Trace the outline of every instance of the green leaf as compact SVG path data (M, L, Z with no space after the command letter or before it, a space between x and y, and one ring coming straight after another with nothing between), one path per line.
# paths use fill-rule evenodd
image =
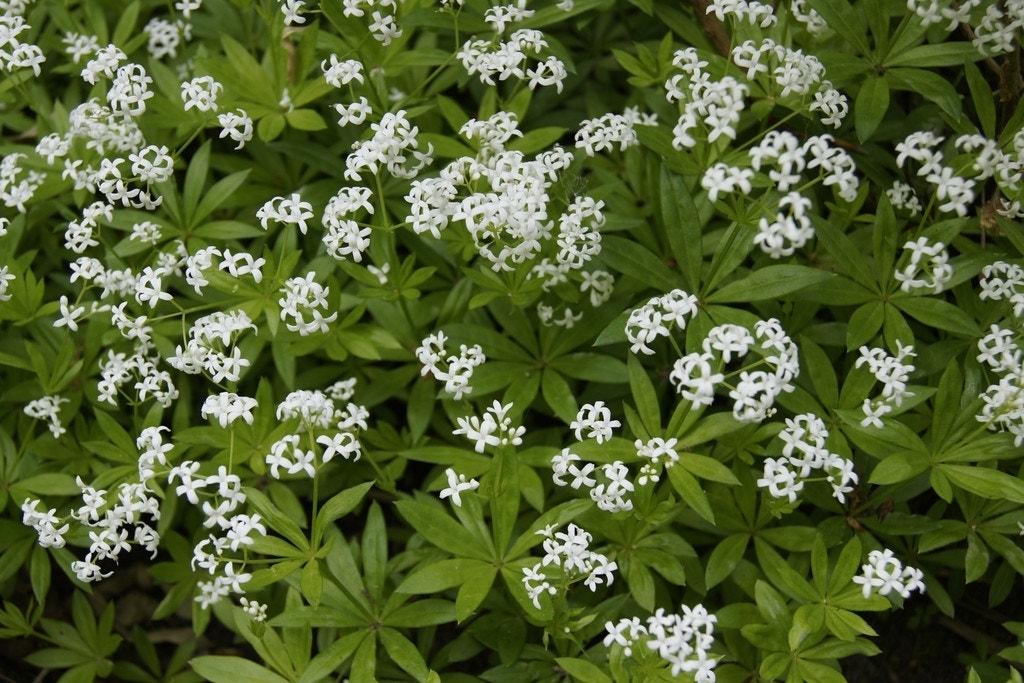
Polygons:
M367 631L359 630L348 634L333 642L312 659L299 679L299 683L315 683L327 677L355 652L357 648L367 636ZM232 683L241 683L237 677Z
M976 323L961 309L945 301L929 297L901 297L891 299L892 303L898 308L919 321L934 328L948 331L968 337L982 337L983 333Z
M235 656L208 655L195 658L190 663L194 671L205 679L214 683L237 683L242 680L248 683L288 683L288 680L274 672L252 661Z
M386 627L379 630L379 636L385 650L394 662L418 681L426 681L429 673L427 665L416 646L400 633L391 628Z
M755 536L754 540L755 550L760 566L776 588L795 599L810 602L820 601L820 596L801 574L792 568L781 555L777 552L766 542Z
M979 579L983 576L989 565L990 557L988 550L984 543L979 539L977 535L972 533L967 536L967 550L965 554L965 582L970 583Z
M972 61L965 61L964 70L974 106L976 116L983 134L990 139L996 137L996 125L995 94L977 66Z
M399 593L416 594L428 594L437 593L460 585L473 576L482 572L486 572L488 567L493 567L493 563L474 559L456 558L438 561L411 574L394 590Z
M244 491L247 500L251 505L263 518L271 529L281 534L299 548L303 550L309 549L309 542L305 534L296 523L284 514L263 492L251 487L244 487Z
M869 483L879 485L889 485L898 484L912 479L928 469L930 465L930 460L927 455L919 452L907 451L892 454L887 456L876 465L869 479Z
M863 253L846 234L841 231L829 221L815 216L812 220L819 243L823 246L848 276L866 288L872 289L876 287L876 279L871 267L870 263Z
M809 5L820 14L830 28L853 47L862 55L870 55L871 51L863 25L854 9L852 4L844 0L810 0Z
M489 594L497 573L497 568L491 564L483 567L465 577L456 597L455 609L457 622L461 623L471 616Z
M412 527L434 545L458 557L467 557L485 560L491 559L490 549L481 545L466 529L436 506L424 502L409 500L401 500L395 503L400 513Z
M385 614L384 620L389 626L404 628L420 628L456 621L455 605L448 600L434 599L422 599L403 605Z
M726 303L751 302L782 298L787 295L824 282L834 277L833 273L808 266L794 265L773 265L760 268L745 277L727 284L717 290L706 298L708 303Z
M963 376L957 363L950 363L944 372L940 380L938 390L934 398L934 402L931 432L933 447L937 450L943 446L948 434L955 423L959 412L959 403L962 392Z
M704 519L714 524L714 513L706 494L696 479L682 467L673 467L668 469L669 478L673 486L685 502Z
M884 73L892 89L903 90L922 95L927 99L936 104L949 116L954 119L958 119L962 111L960 96L950 81L936 73L922 69L906 68L891 68Z
M544 369L541 378L541 392L545 400L557 417L566 423L571 423L575 418L578 407L573 391L563 377L556 371L549 367Z
M365 586L368 592L378 601L383 600L384 586L387 580L386 564L388 559L387 534L383 513L378 503L374 500L369 509L363 531L362 546L363 573Z
M670 171L666 166L662 166L660 176L659 200L662 224L674 257L679 265L680 270L690 292L697 292L700 286L702 262L702 221L692 197L682 177Z
M824 407L831 409L837 408L839 404L839 395L838 382L833 363L819 346L805 336L802 336L800 346L801 352L800 356L801 364L809 375L816 394L819 400Z
M715 547L707 561L705 573L705 582L708 589L712 588L720 583L732 573L742 559L750 539L749 533L738 533L729 536L720 541Z
M638 243L615 235L605 235L602 239L602 248L599 258L609 266L619 272L661 292L670 292L680 285L678 274L669 269L663 260Z
M558 657L555 661L562 670L581 683L612 683L612 679L599 667L595 664L589 661L580 658Z
M887 56L883 64L886 68L899 67L914 67L971 66L973 62L983 58L975 44L962 42L946 42L934 44L919 45L898 53ZM989 93L990 100L993 95Z
M191 223L195 225L206 219L212 212L225 203L230 197L236 193L248 177L251 169L246 169L230 175L216 182L204 195L196 208L195 213L191 218ZM264 233L258 229L255 235L250 234L244 236L257 236ZM214 236L225 236L223 235L210 235Z
M944 463L936 466L936 470L940 471L955 485L967 491L989 499L998 500L1003 499L1018 503L1024 503L1024 482L1018 478L998 470L978 466L956 465Z
M297 130L306 131L318 131L326 129L327 125L319 113L311 109L306 108L293 110L285 114L285 119L289 126Z
M855 127L859 140L863 143L870 139L884 117L889 105L889 87L884 77L874 76L865 81L858 92L855 102Z
M185 178L182 199L184 210L184 220L187 227L194 227L198 222L195 216L198 205L203 196L203 189L209 169L210 144L208 140L191 156Z
M362 500L366 494L374 485L375 481L370 481L344 490L333 496L323 505L317 515L314 527L319 530L321 538L326 526L342 516L352 511Z
M315 608L319 606L323 591L323 578L318 560L314 558L307 561L302 571L300 581L300 585L303 596L311 606Z
M41 605L45 604L51 581L51 563L49 553L41 546L34 547L30 562L30 581L33 594L37 602Z
M647 372L633 354L629 354L627 361L630 387L636 407L644 426L650 434L661 434L661 419L659 403L654 387Z
M683 467L693 475L702 479L718 482L730 485L739 485L740 482L729 468L714 458L694 453L683 453L677 466Z
M648 611L653 611L656 605L655 589L653 576L647 566L633 559L630 563L626 578L630 594L640 607Z

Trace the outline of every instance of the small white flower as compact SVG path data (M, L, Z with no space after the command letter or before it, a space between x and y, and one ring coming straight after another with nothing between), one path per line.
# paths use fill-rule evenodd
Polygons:
M453 504L458 507L462 506L461 492L469 490L476 490L479 486L479 482L474 479L467 480L466 476L458 474L451 468L447 468L445 473L448 481L448 487L441 490L438 496L442 499L450 497Z
M78 330L77 320L85 313L85 307L81 306L75 307L71 305L67 296L61 296L60 303L61 316L54 322L53 326L58 327L67 326L69 330L74 331Z

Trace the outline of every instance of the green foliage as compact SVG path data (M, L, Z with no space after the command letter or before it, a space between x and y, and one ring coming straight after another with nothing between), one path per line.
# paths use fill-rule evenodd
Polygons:
M892 612L930 635L941 621L979 637L959 658L967 681L1021 680L1023 624L956 621L983 602L995 614L1019 602L1024 563L1022 358L1024 109L1020 102L1019 30L1008 6L821 0L767 4L586 0L501 6L490 1L75 3L5 3L0 60L0 374L0 638L22 640L25 667L56 671L57 681L359 681L842 681L851 656L889 657Z

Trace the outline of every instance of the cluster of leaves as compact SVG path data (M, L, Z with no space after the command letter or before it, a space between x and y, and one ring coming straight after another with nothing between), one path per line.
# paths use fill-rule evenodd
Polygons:
M510 4L510 26L496 29L491 2L205 0L201 2L1 2L0 140L0 363L4 386L0 411L0 637L29 642L28 666L63 670L60 680L317 682L321 680L518 681L744 680L841 681L844 657L879 654L876 613L899 608L952 617L980 595L994 611L1019 599L1024 565L1024 479L1020 303L989 297L991 278L1023 264L1019 181L1024 124L1019 53L991 53L970 41L989 8L965 4L952 35L910 8L870 0L757 3L585 0ZM495 251L523 249L513 209L477 232L469 209L436 216L438 236L412 219L419 184L464 169L460 190L500 204L508 187L465 170L508 152L514 166L565 151L542 190L547 235L499 265ZM102 161L139 151L87 144L79 106L110 95L78 72L108 43L151 77L151 93L133 124L146 145L166 148L174 170L158 182L102 171ZM116 541L95 572L141 572L155 605L143 622L118 618L122 603L101 591L81 562L110 540L79 506L89 490L110 492L97 517L122 502L129 522L159 538L149 558L146 532ZM974 190L961 209L940 207L952 190L898 159L909 135L982 135L1008 158L1009 176L979 169L977 145L941 147ZM769 463L792 445L792 419L810 414L828 429L817 449L852 468L840 485L834 473L790 483L791 497L773 495ZM815 87L850 106L845 120L824 123L811 92L784 92L771 74L737 67L731 50L769 39L765 65L814 55L825 76ZM676 128L690 103L665 98L666 83L684 72L713 82L743 81L735 122L697 121L692 145ZM471 39L503 51L517 27L544 32L524 64L558 63L566 69L556 85L512 71L487 83L464 54ZM797 181L780 180L750 161L770 133L822 145L853 162L856 178L799 164ZM198 320L231 312L248 322L209 349L246 363L218 375L183 362ZM1006 649L963 653L970 681L1020 680L1022 625L1010 622L991 639ZM714 640L696 647L706 666L675 664L665 650L683 646L656 630L699 603L714 617ZM442 331L446 355L478 345L483 357L457 399L424 368L426 338ZM736 361L708 340L722 329L754 331L772 320L799 353L780 361L764 349ZM113 203L94 222L85 251L70 249L68 233L114 178L137 185L160 203L153 208ZM805 196L806 237L787 239L788 254L759 248L787 194L786 182ZM789 367L783 386L755 420L730 407L747 373ZM369 241L344 253L329 244L331 199L344 187L368 193L347 225ZM865 569L883 549L922 573L925 593L906 598ZM635 312L674 292L696 303L641 344L635 339ZM703 402L681 397L679 358L703 353L722 376ZM182 83L208 75L218 84L216 113L241 111L253 128L234 128L183 96ZM416 129L388 139L396 165L353 162L400 113ZM246 514L250 536L211 556L202 549L229 513ZM287 298L322 286L324 327L312 332L292 323L313 310ZM1013 338L999 371L979 358L979 342L997 328ZM248 273L216 264L186 276L197 253L246 255ZM519 131L495 146L471 126L504 115ZM362 76L338 88L324 77L332 59L358 61ZM323 424L294 406L332 391L336 410ZM8 56L17 44L35 44L46 57L40 73ZM881 377L865 358L908 357L905 377ZM71 137L64 172L40 144L49 135ZM64 52L72 36L94 36L95 48L78 64ZM206 402L225 394L253 399L228 418ZM149 639L165 623L190 630L175 648ZM359 443L355 456L312 455L343 436ZM364 123L334 124L335 116L360 101L372 112ZM1012 396L982 420L1002 372ZM96 260L108 280L82 277L81 253ZM746 175L747 187L714 181L716 167ZM266 219L286 199L311 215ZM926 200L916 210L892 187L896 179ZM107 370L138 356L112 393ZM558 221L589 205L575 233ZM624 618L645 634L616 639ZM73 160L100 175L80 182ZM139 239L144 222L154 223L159 237ZM660 461L643 448L670 443ZM178 35L169 52L153 36ZM747 20L767 10L775 24Z

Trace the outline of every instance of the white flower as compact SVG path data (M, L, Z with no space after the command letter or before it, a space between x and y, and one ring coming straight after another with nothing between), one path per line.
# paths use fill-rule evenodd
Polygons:
M321 444L325 446L325 450L321 458L324 463L329 462L336 454L347 460L358 461L361 456L361 446L359 442L352 433L346 432L340 432L331 437L322 435L317 438L317 443Z
M479 486L479 482L474 479L467 480L465 475L457 474L453 468L447 468L445 472L448 482L448 487L441 490L438 496L442 499L450 497L453 504L458 507L462 506L461 492L469 490L476 490Z
M284 0L280 8L284 16L284 20L287 25L305 24L306 19L300 15L305 11L305 5L303 0Z
M70 303L67 296L61 296L60 303L61 316L53 323L53 327L61 327L66 325L70 331L78 331L78 326L77 321L85 312L85 306L73 307Z
M229 392L222 392L207 397L201 410L201 414L205 418L212 416L217 418L221 427L225 428L239 418L244 419L247 424L253 424L254 420L252 410L257 407L256 399Z
M863 585L863 596L868 599L874 591L883 596L895 591L904 598L908 598L914 590L924 593L923 573L916 568L903 566L900 560L895 557L893 551L887 549L883 551L874 550L869 553L868 564L862 565L862 574L853 577L853 582Z
M594 438L600 444L612 437L613 429L621 426L621 422L617 420L612 420L610 411L605 405L603 401L598 401L592 404L585 404L579 411L576 418L570 425L570 429L574 430L577 439L582 441L585 437L583 435L584 430L589 430L585 438Z
M237 110L237 112L228 112L218 115L218 123L222 128L219 138L228 137L239 144L234 149L242 149L244 145L253 138L254 125L253 121L242 108Z
M201 76L181 84L181 96L186 111L194 107L201 112L212 112L217 110L216 100L219 92L223 89L222 85L209 76Z

